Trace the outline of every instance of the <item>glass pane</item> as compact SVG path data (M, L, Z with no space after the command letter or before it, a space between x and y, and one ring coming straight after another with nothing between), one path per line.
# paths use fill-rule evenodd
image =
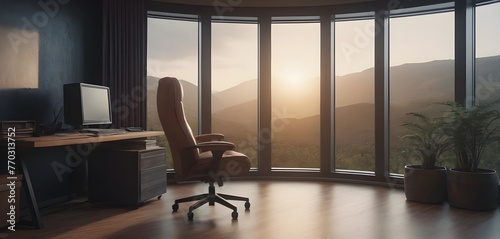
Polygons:
M374 20L358 20L333 23L335 31L335 64L334 68L335 74L335 170L375 171L374 108Z
M295 23L293 24L272 24L272 31L272 126L271 132L272 144L272 167L287 168L320 168L320 155L319 151L320 139L320 82L319 78L320 72L320 23Z
M500 99L500 28L497 26L500 21L500 3L493 3L476 8L476 77L475 81L476 97L476 101L489 100L495 100ZM479 166L481 168L494 169L500 174L500 147L495 145L486 149L483 157ZM496 122L498 127L500 123Z
M225 136L225 140L235 143L236 150L245 154L250 158L252 167L258 167L258 142L257 138L258 130L258 83L257 79L258 67L258 39L257 24L217 23L212 23L212 131L218 133L223 133Z
M163 130L160 123L157 112L156 99L156 93L159 79L168 76L178 78L181 82L184 92L184 97L183 101L187 120L195 134L198 132L198 23L189 21L171 20L164 19L148 18L147 76L147 130ZM172 169L172 161L170 153L167 151L167 168ZM158 138L158 144L168 148L166 138Z
M410 112L425 112L429 114L438 116L442 115L440 108L435 102L454 101L454 12L428 14L417 16L390 18L390 153L390 173L403 174L405 164L420 164L413 155L409 153L401 139L405 132L402 123L412 120L406 114ZM445 155L442 159L441 165L448 166L453 162L452 157Z

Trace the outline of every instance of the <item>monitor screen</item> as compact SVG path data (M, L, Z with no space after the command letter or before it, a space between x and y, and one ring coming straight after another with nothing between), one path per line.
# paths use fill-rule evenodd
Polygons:
M109 88L105 87L93 85L82 84L81 91L83 121L83 125L92 124L96 124L111 123L111 117L109 103Z
M110 101L110 92L108 87L82 83L64 84L64 107L65 123L66 123L75 127L80 128L87 125L108 124L112 124Z

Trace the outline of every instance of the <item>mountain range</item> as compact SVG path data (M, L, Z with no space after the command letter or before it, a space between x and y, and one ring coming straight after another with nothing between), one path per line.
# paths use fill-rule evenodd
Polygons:
M454 60L438 60L424 63L411 63L390 67L390 118L392 139L397 139L401 133L399 127L406 119L405 113L412 111L420 112L425 111L439 111L434 102L453 100L454 90ZM370 68L364 71L336 77L335 82L335 114L336 142L343 144L360 144L373 143L374 133L374 69ZM320 100L319 91L320 83L319 78L308 79L308 84L299 92L290 92L273 88L272 107L278 113L286 112L287 119L272 118L285 124L284 130L273 130L273 139L308 144L319 144L320 124ZM258 81L253 79L222 91L212 93L212 132L219 132L244 138L248 135L256 135L257 130L258 104ZM483 78L481 89L492 95L499 95L500 85L500 56L477 58L476 65L476 73L479 78ZM181 80L184 91L184 104L187 118L193 128L193 132L197 132L197 97L198 87L191 83ZM148 90L148 128L161 130L156 111L156 92L158 81L158 77L148 76L147 80Z

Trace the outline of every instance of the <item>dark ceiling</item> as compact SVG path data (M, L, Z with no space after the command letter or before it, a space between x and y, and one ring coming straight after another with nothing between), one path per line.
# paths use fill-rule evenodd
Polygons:
M151 0L153 1L173 3L180 4L199 5L208 6L212 6L224 4L228 4L232 6L249 7L289 7L312 6L318 6L333 5L355 3L368 2L372 2L376 0Z

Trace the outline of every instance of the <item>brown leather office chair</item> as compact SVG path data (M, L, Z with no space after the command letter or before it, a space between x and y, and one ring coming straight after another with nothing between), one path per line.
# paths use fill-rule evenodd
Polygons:
M245 201L245 207L248 211L250 207L249 199L244 197L221 194L215 192L214 182L217 182L219 186L223 186L223 178L238 175L249 171L250 167L250 161L247 156L232 150L235 145L229 142L222 141L224 136L221 134L206 134L197 136L193 136L191 129L185 117L183 103L182 104L183 93L182 86L176 78L166 77L159 80L159 84L157 94L157 104L159 117L170 147L177 181L201 181L209 183L208 193L175 200L175 203L171 206L174 212L178 210L180 203L194 201L198 201L190 207L187 215L189 220L193 219L193 210L207 203L212 206L216 203L221 204L233 210L232 215L232 219L237 219L238 215L237 208L226 200L232 200Z

